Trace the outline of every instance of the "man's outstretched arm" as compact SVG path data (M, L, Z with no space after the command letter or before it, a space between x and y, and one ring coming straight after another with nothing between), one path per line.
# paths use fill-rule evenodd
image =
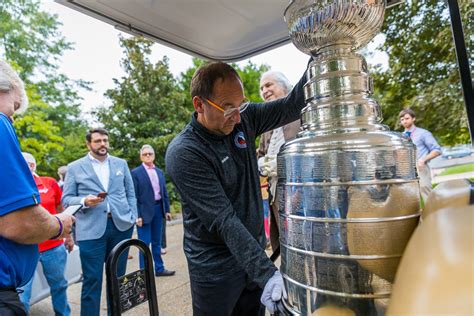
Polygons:
M5 238L21 244L36 244L56 236L57 239L62 238L69 234L74 220L73 216L65 214L56 214L57 218L49 213L46 209L39 205L33 205L6 214L0 217L0 235ZM58 220L58 218L61 222L61 225Z

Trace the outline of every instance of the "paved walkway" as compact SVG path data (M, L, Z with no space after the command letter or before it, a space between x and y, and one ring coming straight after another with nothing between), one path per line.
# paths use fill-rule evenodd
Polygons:
M182 246L183 230L182 224L178 222L174 225L167 227L167 233L168 253L162 257L167 269L176 270L176 275L171 277L165 277L155 278L157 291L158 302L160 315L165 316L172 316L177 315L181 316L192 315L191 298L187 265ZM80 295L82 283L78 283L69 287L68 292L68 298L72 311L72 315L80 315ZM50 315L54 316L50 297L31 307L30 315L35 316L46 316ZM138 249L132 248L130 252L134 258L128 261L127 270L127 274L138 269ZM148 306L145 302L122 315L138 315L142 316L149 315ZM101 307L101 315L107 315L105 296L105 274L104 276Z

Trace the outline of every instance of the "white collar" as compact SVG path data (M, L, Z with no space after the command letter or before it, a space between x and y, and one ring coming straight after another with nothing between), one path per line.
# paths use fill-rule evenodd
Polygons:
M103 161L101 161L97 159L93 156L92 155L89 151L88 153L88 157L91 161L92 162L98 163L101 164L107 163L109 159L109 154L107 154L106 159Z

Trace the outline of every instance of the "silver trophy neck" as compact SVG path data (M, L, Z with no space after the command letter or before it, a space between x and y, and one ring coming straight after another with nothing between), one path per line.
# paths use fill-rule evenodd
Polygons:
M299 136L303 136L309 133L318 134L338 133L341 128L348 131L373 130L383 130L387 127L380 124L382 120L382 114L380 106L377 101L371 98L373 91L373 83L369 75L367 63L362 56L352 51L347 47L343 48L339 47L337 50L327 51L327 53L318 55L310 65L307 72L308 81L304 87L307 106L301 111L302 131Z

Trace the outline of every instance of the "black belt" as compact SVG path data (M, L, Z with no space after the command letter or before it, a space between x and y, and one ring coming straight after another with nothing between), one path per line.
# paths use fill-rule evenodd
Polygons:
M110 212L108 213L107 214L107 218L111 219L112 217L112 213Z
M159 200L155 200L155 204L161 204L161 199Z

